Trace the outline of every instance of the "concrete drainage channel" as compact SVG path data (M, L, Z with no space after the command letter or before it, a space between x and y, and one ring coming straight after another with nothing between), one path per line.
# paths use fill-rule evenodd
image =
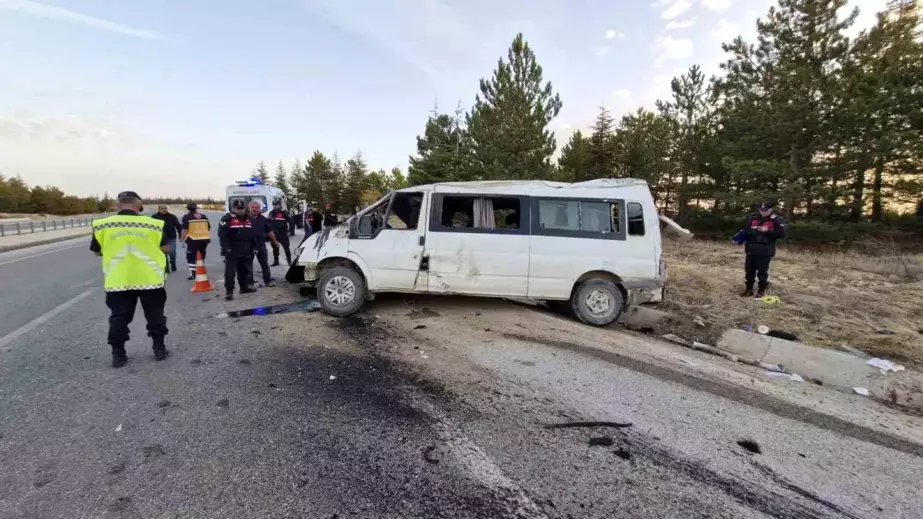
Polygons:
M877 400L916 412L923 412L923 374L908 370L882 359L874 359L859 352L850 353L814 347L799 342L742 330L728 329L720 337L716 347L693 342L668 334L663 337L670 342L717 355L735 361L767 369L767 373L774 372L789 376L791 380L807 380L842 391L869 396ZM634 308L620 321L629 329L646 333L651 333L676 317L669 313L643 306Z

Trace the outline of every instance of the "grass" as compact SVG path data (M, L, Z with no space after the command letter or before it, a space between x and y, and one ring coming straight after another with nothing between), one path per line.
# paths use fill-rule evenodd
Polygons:
M829 348L848 345L874 355L923 369L923 254L907 254L886 243L868 242L857 250L845 252L821 252L781 247L770 268L770 294L779 297L780 303L770 304L737 295L743 290L744 248L724 243L693 240L682 243L664 240L664 256L667 262L669 279L665 309L679 315L673 333L714 345L725 328L739 328L746 324L759 325L794 333L806 344ZM698 316L707 324L704 328L693 323Z

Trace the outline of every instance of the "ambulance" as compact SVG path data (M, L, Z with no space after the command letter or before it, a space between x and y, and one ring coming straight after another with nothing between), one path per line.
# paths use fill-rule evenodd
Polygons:
M272 208L273 201L277 199L281 201L283 210L288 210L288 202L283 191L266 183L261 182L258 178L253 178L243 181L239 181L232 185L227 186L226 193L225 212L231 212L231 207L234 202L241 199L246 205L252 201L256 201L260 202L263 214L267 217Z

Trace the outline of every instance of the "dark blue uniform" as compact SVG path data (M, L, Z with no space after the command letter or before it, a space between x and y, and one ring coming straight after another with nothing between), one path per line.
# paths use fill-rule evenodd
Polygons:
M222 217L219 223L218 233L222 256L225 258L225 285L228 298L233 294L235 274L241 288L240 293L249 293L254 291L250 284L252 261L256 245L255 235L253 231L253 223L248 214L240 215L229 213Z
M288 264L291 265L291 255L289 237L290 234L294 234L291 222L290 217L286 211L279 209L275 209L269 213L269 221L276 240L277 241L272 243L273 259L273 266L279 266L280 246L284 251Z
M744 227L746 260L745 265L745 290L742 295L746 296L752 293L754 283L758 278L758 287L757 296L760 297L764 295L769 285L769 266L776 252L776 242L785 236L785 222L782 216L772 213L763 217L759 212L748 216Z
M272 232L270 222L263 214L259 214L255 217L251 217L255 243L255 256L261 268L262 276L265 285L269 285L271 281L271 272L266 247L266 243L269 233ZM250 279L251 285L253 282L253 270L251 266Z

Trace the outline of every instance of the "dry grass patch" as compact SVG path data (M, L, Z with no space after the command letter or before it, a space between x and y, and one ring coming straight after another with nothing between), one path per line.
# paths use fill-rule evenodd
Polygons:
M770 270L771 295L779 296L781 302L773 304L738 296L744 285L744 248L728 244L695 240L681 243L664 240L664 255L668 265L669 284L664 308L684 317L684 321L675 332L713 344L724 329L741 327L745 324L762 325L796 334L807 344L823 347L851 346L875 355L923 368L923 255L902 254L883 245L870 252L818 252L780 248ZM701 317L708 325L703 329L693 324L694 317Z

